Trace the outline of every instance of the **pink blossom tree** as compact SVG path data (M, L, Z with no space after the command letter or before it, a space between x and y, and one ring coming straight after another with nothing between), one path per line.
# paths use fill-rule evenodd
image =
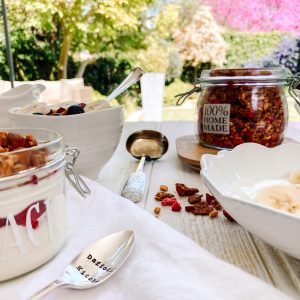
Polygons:
M190 63L193 67L197 67L200 63L211 63L218 66L222 66L224 64L226 56L227 45L222 36L222 31L213 18L210 7L206 6L200 6L194 14L189 24L181 28L174 34L175 38L175 42L185 61Z
M284 32L289 32L295 35L300 35L300 0L221 0L204 0L203 2L212 7L212 11L219 23L233 29L244 31L250 31L254 32L261 31L269 31L276 30Z

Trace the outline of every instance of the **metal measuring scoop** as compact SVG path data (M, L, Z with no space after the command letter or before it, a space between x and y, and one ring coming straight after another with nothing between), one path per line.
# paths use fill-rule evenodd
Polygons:
M149 161L156 160L163 156L167 152L169 143L166 137L161 133L157 131L151 130L143 130L141 131L135 132L129 136L126 142L126 147L128 152L134 157L140 160L137 168L135 172L130 175L122 191L121 195L126 198L136 203L142 200L143 198L145 187L145 173L143 172L143 168L145 161Z
M62 287L76 289L86 289L94 287L102 283L113 275L125 261L131 253L135 242L135 233L131 230L127 230L112 234L104 238L89 246L78 255L72 261L65 269L62 276L45 287L33 295L29 300L37 300L42 298L55 288Z

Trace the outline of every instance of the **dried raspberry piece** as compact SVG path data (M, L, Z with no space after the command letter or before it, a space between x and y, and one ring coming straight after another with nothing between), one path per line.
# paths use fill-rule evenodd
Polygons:
M177 183L175 184L177 193L181 196L190 196L195 194L200 191L198 190L200 189L194 188L188 188L185 184L179 183Z
M174 198L166 198L161 201L161 205L166 206L170 206L174 204L176 202L177 202L176 198L172 197Z
M31 178L31 179L30 183L35 185L38 184L38 177L35 175L34 174Z
M223 214L228 220L232 222L236 222L228 213L227 211L223 210Z
M191 204L196 204L200 202L201 202L201 198L203 197L202 193L201 195L193 195L188 197L188 202Z
M172 211L180 211L181 210L181 206L179 202L177 202L177 201L173 203L172 206Z

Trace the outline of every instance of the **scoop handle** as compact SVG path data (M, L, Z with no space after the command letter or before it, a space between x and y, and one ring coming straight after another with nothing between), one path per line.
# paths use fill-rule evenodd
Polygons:
M41 289L31 296L28 300L37 300L41 299L53 290L62 286L64 285L60 282L61 281L55 280Z
M138 172L143 172L143 169L146 157L144 156L142 156L140 160L137 168L135 172L137 173Z

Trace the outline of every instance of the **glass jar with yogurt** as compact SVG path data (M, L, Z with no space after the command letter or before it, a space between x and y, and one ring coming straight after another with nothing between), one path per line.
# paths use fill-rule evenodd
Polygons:
M65 190L65 150L63 138L60 134L54 131L39 129L8 129L0 133L0 251L0 281L7 280L32 270L50 260L61 248L66 238L67 232L67 224ZM10 133L10 139L8 144L6 132Z

